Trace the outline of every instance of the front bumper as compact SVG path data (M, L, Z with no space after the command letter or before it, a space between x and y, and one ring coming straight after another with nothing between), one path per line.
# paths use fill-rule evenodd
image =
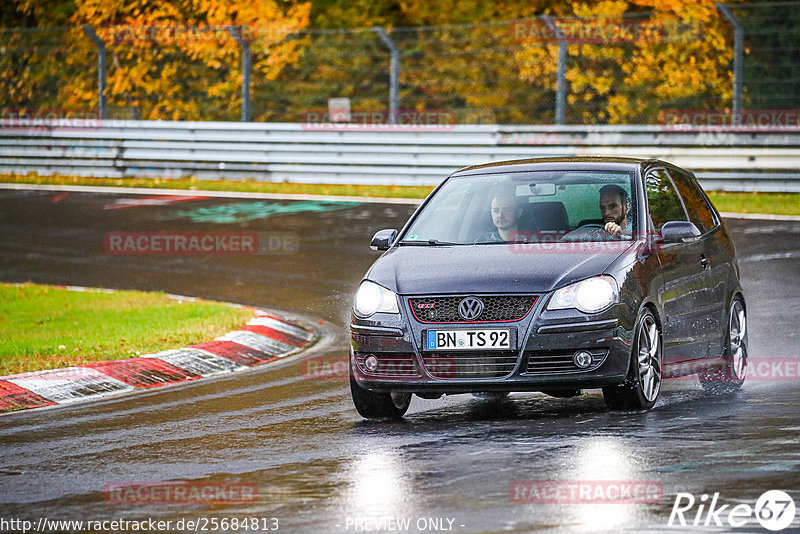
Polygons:
M368 321L352 317L350 363L354 379L361 387L375 391L398 391L430 394L496 391L541 391L578 388L596 388L623 383L628 373L635 317L630 307L621 302L603 313L590 316L574 310L544 311L547 299L541 298L528 316L514 323L505 323L500 327L514 329L517 345L510 351L500 352L454 351L446 353L426 351L422 341L426 328L449 329L466 328L464 324L442 323L433 325L420 323L405 309L401 309L401 316L393 315L375 316ZM592 365L583 371L571 363L572 354L582 350L592 353ZM369 369L364 363L370 355L379 361L376 369ZM469 324L468 328L498 328L497 324Z

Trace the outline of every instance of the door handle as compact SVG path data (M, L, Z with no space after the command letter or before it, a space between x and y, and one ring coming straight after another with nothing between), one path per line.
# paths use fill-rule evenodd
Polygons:
M700 262L703 267L703 269L707 269L709 266L709 261L704 254L701 254L701 258Z

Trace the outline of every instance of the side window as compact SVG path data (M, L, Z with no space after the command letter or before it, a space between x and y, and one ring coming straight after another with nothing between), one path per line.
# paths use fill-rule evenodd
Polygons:
M647 193L651 219L656 230L659 231L666 222L673 221L686 221L686 214L676 191L668 174L662 168L651 172L646 175L645 182Z
M686 174L678 171L670 170L669 172L684 202L690 220L703 234L714 228L717 224L713 213L704 195L697 184Z

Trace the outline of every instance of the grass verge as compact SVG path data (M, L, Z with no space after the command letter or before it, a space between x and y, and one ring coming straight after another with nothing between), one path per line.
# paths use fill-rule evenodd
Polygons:
M199 180L195 178L167 179L136 178L132 177L122 179L67 176L52 176L0 174L0 182L63 185L79 185L176 189L191 191L199 190L250 192L350 196L401 198L425 198L433 188L432 186L359 185L275 183L252 180ZM762 193L710 191L709 195L717 208L722 212L790 215L800 215L800 193Z
M0 284L0 376L38 370L57 368L100 361L123 359L186 346L210 340L242 325L254 316L252 311L209 301L181 301L165 294L134 291L105 292L93 291L82 292L32 284Z
M746 192L733 192L713 191L707 194L720 212L787 215L800 215L800 193L768 193Z

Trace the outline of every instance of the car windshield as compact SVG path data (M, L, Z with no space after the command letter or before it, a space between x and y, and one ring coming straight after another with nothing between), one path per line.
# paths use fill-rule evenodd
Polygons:
M558 171L540 171L453 177L438 190L408 228L401 240L402 245L439 244L462 245L516 242L590 241L631 240L635 229L636 201L632 194L633 172L597 170L562 170Z

